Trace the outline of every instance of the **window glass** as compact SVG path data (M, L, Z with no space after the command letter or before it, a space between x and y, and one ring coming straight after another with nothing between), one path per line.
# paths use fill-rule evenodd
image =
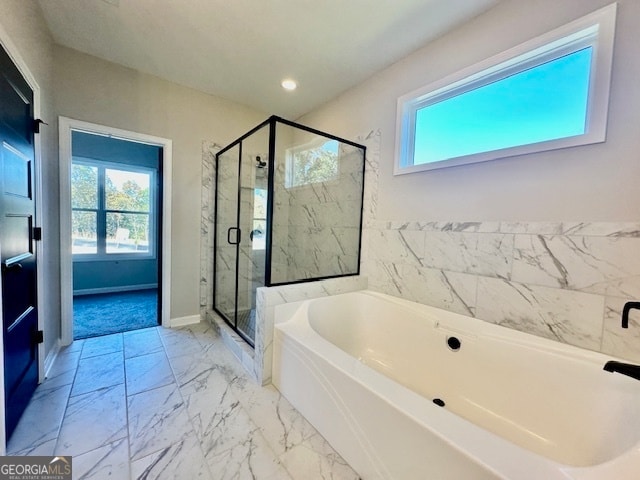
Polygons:
M266 247L266 223L267 201L267 189L260 189L256 188L254 191L254 214L252 236L252 250L264 250Z
M329 140L316 147L295 149L290 152L289 169L289 187L299 186L314 183L324 182L337 178L339 170L338 142L335 140Z
M71 188L72 208L98 209L98 168L93 166L72 163L71 180Z
M149 212L149 196L150 174L130 171L111 169L107 168L105 175L106 210L113 210Z
M72 254L97 254L97 213L88 211L80 211L72 210Z
M149 252L149 214L115 213L107 212L106 217L107 232L106 245L106 251L108 254L113 253L128 253Z
M153 214L152 207L154 170L140 168L130 169L111 163L83 159L72 163L72 227L73 241L72 253L81 255L84 260L91 260L90 255L104 258L115 254L145 257L153 255L153 245L150 235L153 223Z
M585 134L591 61L593 48L589 47L573 53L528 69L481 87L419 109L416 114L414 164L428 163L467 155Z

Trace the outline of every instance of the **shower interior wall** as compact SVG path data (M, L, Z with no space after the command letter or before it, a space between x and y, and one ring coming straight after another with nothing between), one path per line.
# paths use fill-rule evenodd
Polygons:
M331 180L292 185L291 175L293 151L320 149L329 139L308 131L283 124L277 124L276 137L274 184L274 210L272 220L273 237L271 281L273 285L291 283L302 280L333 277L358 273L362 203L364 150L358 147L340 142L334 144L337 148L338 168Z

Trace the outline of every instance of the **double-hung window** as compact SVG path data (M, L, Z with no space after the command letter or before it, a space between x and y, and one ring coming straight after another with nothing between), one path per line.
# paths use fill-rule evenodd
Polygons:
M508 51L402 97L398 101L395 175L477 162L523 154L600 142L605 139L616 8L613 4Z
M149 258L155 256L155 248L153 232L155 223L154 210L155 186L156 170L131 166L125 164L101 162L74 158L72 165L72 251L75 260L120 259L129 258Z

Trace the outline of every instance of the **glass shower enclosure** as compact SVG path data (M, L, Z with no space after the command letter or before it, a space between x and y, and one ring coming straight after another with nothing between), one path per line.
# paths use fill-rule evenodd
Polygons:
M364 192L365 146L277 117L273 116L218 152L216 157L215 233L214 238L214 283L213 306L217 313L246 341L253 346L255 342L255 313L256 291L258 287L291 284L359 274Z

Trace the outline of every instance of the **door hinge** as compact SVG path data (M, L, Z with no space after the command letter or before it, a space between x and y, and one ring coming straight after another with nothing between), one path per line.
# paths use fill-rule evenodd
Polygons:
M41 124L48 125L47 123L40 119L34 119L33 122L33 129L34 133L40 133L40 126Z
M33 227L33 240L40 241L42 240L42 228L40 227Z
M38 330L34 332L33 333L33 343L36 344L40 344L44 342L44 335L42 330Z

